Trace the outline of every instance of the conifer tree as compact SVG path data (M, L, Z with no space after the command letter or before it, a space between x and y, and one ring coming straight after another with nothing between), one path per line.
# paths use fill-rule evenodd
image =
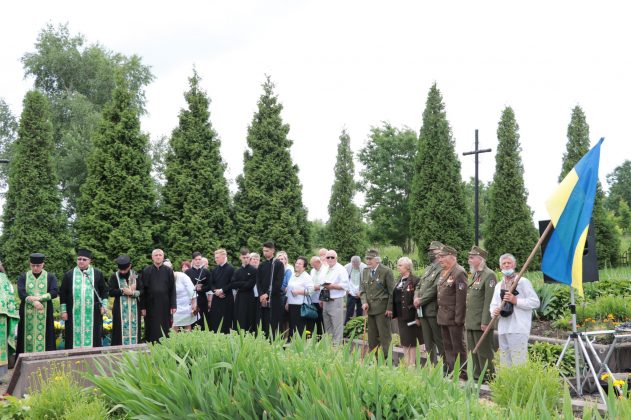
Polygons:
M354 169L353 156L350 146L350 137L344 129L339 139L335 169L335 177L328 206L329 218L327 225L327 247L336 250L338 257L338 261L350 261L351 256L358 255L365 250L366 242L366 232L359 208L352 202L357 189L357 185L354 179Z
M26 94L23 104L23 111L20 119L17 139L13 144L13 153L9 168L8 189L3 213L2 260L11 278L23 271L28 270L28 257L30 253L39 252L46 254L46 270L59 276L72 264L71 243L67 221L62 211L61 196L53 167L52 155L54 151L53 134L49 104L44 95L37 91L31 91Z
M210 253L222 247L233 253L237 251L229 191L224 174L226 166L220 155L220 140L210 121L209 105L210 101L205 91L199 87L200 78L194 69L193 75L189 80L190 89L185 93L187 108L180 111L178 127L173 130L166 159L166 183L163 189L163 207L167 247L170 255L178 261L191 257L191 253L195 251Z
M596 240L596 248L599 266L603 268L607 266L616 265L619 259L620 243L620 234L616 229L616 225L612 215L605 211L604 206L604 194L599 181L598 183L596 197L592 216L593 226L595 230ZM581 107L577 105L573 110L567 133L568 140L566 144L566 151L563 156L561 173L559 177L560 182L567 174L590 149L589 130L589 126L586 121L586 117Z
M512 253L521 265L525 262L538 239L538 234L533 222L531 210L526 202L528 194L524 184L524 170L520 154L521 150L519 139L519 128L512 107L506 107L502 113L498 126L497 132L498 142L495 171L489 194L490 198L487 215L487 231L485 236L484 247L489 253L488 266L497 268L499 256L505 253ZM534 260L529 267L535 268L541 263Z
M411 232L419 251L419 257L427 263L426 249L431 241L437 240L456 248L460 253L461 257L465 259L468 250L473 242L472 216L466 210L466 204L460 170L460 163L455 153L454 143L439 89L435 83L429 91L423 116L423 125L420 131L417 154L415 160L415 172L410 196Z
M103 270L108 271L114 268L114 259L121 254L129 255L137 268L148 262L152 247L153 224L156 217L154 185L150 176L149 144L148 137L140 131L139 110L133 99L133 95L124 79L120 76L111 101L105 106L101 122L92 140L94 148L87 162L88 171L86 180L82 187L79 201L77 225L79 246L86 247L92 251L94 264Z
M244 154L244 170L237 180L239 190L235 197L235 210L237 226L240 237L240 245L246 245L251 249L259 250L264 241L271 240L275 242L278 249L285 249L292 258L307 252L309 245L309 228L306 217L307 213L302 201L302 187L298 178L298 167L292 163L290 148L293 142L287 138L289 126L283 123L281 116L282 106L274 92L274 85L268 76L263 86L263 93L258 102L258 108L248 129L247 141L248 149Z

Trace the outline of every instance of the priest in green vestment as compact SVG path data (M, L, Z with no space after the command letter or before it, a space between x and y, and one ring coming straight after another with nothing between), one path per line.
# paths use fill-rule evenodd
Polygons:
M139 303L140 291L142 288L139 284L139 279L136 272L132 268L130 256L122 255L116 259L118 270L109 278L109 296L114 298L112 313L113 324L111 345L121 345L138 344L140 341L141 325L141 316Z
M0 379L8 372L8 357L15 352L16 345L15 338L15 332L19 319L18 307L13 286L6 275L4 268L0 262Z
M18 330L17 354L23 353L51 351L56 350L52 299L57 298L58 294L57 280L55 275L44 270L45 262L45 256L40 253L34 253L29 256L31 270L19 276L17 282L18 294L21 301L19 311L20 320Z

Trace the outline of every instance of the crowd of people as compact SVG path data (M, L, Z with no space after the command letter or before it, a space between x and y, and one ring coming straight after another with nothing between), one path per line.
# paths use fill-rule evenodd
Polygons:
M13 289L2 268L0 275L0 375L6 371L8 348L14 346L17 353L55 350L52 299L60 298L60 316L64 323L64 341L66 349L102 346L103 317L113 297L111 345L133 345L142 341L155 342L172 332L189 331L194 327L225 334L235 329L275 336L282 333L289 341L296 334L330 335L334 346L343 342L343 325L355 316L366 315L369 350L389 352L392 334L392 319L396 321L404 354L403 363L415 364L417 347L424 344L428 362L435 363L441 356L448 371L453 370L458 356L461 363L482 338L493 317L499 317L498 330L501 364L513 365L526 360L532 310L539 306L539 300L528 279L516 277L516 258L508 253L500 256L501 280L486 266L487 252L476 246L472 247L468 260L471 276L458 264L456 249L435 241L428 248L429 265L418 278L411 260L404 256L397 261L398 275L382 263L378 251L367 250L363 261L355 255L345 266L340 263L335 250L322 249L310 258L299 256L291 266L287 252L277 251L274 242L262 243L262 256L245 248L240 249L240 266L236 268L228 263L226 249L214 250L215 268L209 269L207 261L199 251L175 268L160 249L152 250L152 264L136 272L129 256L121 255L116 260L118 269L106 280L102 272L92 265L91 250L78 249L75 267L65 273L59 286L54 274L45 271L45 255L37 253L29 255L30 270L17 277L19 304L15 302ZM493 334L487 334L472 357L476 379L484 368L492 374L495 348ZM13 332L17 323L17 340ZM140 337L144 321L144 337Z

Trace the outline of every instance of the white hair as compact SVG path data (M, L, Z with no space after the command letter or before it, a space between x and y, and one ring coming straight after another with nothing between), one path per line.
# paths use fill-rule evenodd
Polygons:
M515 256L509 253L506 253L500 256L499 260L500 266L501 264L503 259L508 259L512 260L513 263L517 264L517 260L516 260Z

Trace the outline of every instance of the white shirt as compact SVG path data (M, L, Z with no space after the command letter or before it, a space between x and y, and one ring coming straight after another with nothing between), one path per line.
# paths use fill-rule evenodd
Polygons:
M181 272L175 272L174 274L176 282L176 294L177 310L173 317L173 326L186 326L190 325L196 321L196 317L192 313L192 299L195 293L193 284L192 283L187 275Z
M507 334L511 333L524 334L530 334L532 317L532 310L537 309L540 305L540 301L529 280L522 277L517 286L518 295L516 296L517 302L514 306L513 314L508 317L499 316L498 329L498 334ZM498 282L495 287L493 297L489 309L492 316L495 309L501 306L500 291L503 288L508 290L504 277L502 281Z
M314 283L310 273L304 272L297 276L294 273L288 283L287 290L287 303L291 305L301 305L305 300L305 296L301 294L294 296L292 291L302 291L307 290L307 294L313 293L314 289Z
M349 287L348 274L345 269L341 264L337 263L334 267L329 267L328 271L320 279L323 283L327 283L336 284L342 286L342 290L334 289L330 289L330 295L331 299L336 299L341 298L345 296Z
M323 283L324 276L328 270L328 265L324 264L322 264L319 270L314 269L313 267L310 274L314 283L314 287L319 286ZM319 298L320 290L314 290L311 296L312 303L318 303L320 302Z

